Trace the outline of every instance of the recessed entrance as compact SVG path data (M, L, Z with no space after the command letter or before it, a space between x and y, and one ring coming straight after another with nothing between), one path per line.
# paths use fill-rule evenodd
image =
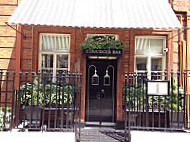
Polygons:
M115 122L116 114L116 92L117 72L117 61L116 59L112 60L104 59L87 59L86 72L86 121L89 122L100 122L100 124L103 122Z

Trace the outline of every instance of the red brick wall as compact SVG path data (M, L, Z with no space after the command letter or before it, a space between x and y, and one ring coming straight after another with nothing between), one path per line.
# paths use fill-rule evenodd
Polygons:
M178 62L179 69L182 71L187 69L187 60L189 60L189 58L184 51L188 50L184 48L188 48L189 38L190 38L188 34L187 35L188 31L187 29L179 29L181 30L176 30L174 33L175 37L173 38L173 42L174 52L173 57L175 65L174 67L177 68L177 64ZM190 12L190 1L188 0L171 0L171 4L174 11L180 22L183 27L187 27L188 16Z
M0 0L0 69L7 69L12 70L16 68L16 31L11 28L4 23L7 21L14 11L18 4L18 0ZM9 78L8 89L7 87L8 93L7 92L8 102L11 102L11 98L12 94L10 91L12 90L12 78ZM6 83L4 80L2 83L2 86L0 86L2 90L1 95L1 101L3 102L5 101ZM17 28L18 27L14 24L9 24L15 28ZM3 105L3 103L0 104Z
M85 28L68 28L64 27L32 26L23 26L22 31L26 34L27 38L26 40L22 39L21 44L21 64L19 69L17 65L17 70L21 69L24 70L38 70L38 65L39 33L56 33L71 34L71 55L70 59L71 65L71 70L76 69L76 64L80 64L80 70L83 71L83 76L82 101L82 107L85 108L85 96L86 64L86 60L84 54L80 50L80 46L82 42L86 37L86 35L90 33L95 34L115 34L119 35L119 39L123 41L126 45L126 47L121 58L118 59L118 69L117 92L117 119L122 119L122 85L123 79L122 75L126 72L134 70L134 56L135 36L139 35L160 36L167 36L169 40L166 46L169 48L169 52L167 53L166 66L168 70L173 68L177 69L179 61L177 57L178 57L178 37L172 39L172 37L177 31L173 32L165 30L165 31L146 29L147 30L131 29L107 29ZM16 59L18 56L16 53L16 32L6 25L5 22L10 16L17 6L19 0L1 0L0 3L0 64L0 68L7 69L15 69L17 64ZM188 0L174 0L173 6L175 11L180 11L184 10L184 5L186 9L189 8ZM185 27L185 18L182 17L182 22ZM84 119L85 110L83 109L82 113ZM182 40L186 35L181 35ZM16 24L11 26L17 28Z
M3 69L15 69L15 65L16 55L15 57L16 49L16 31L12 29L8 26L5 23L12 14L15 9L16 8L18 4L17 0L1 0L0 3L0 68ZM16 28L16 25L12 24L10 25Z
M190 1L188 0L172 0L173 2L173 6L174 10L179 11L188 11L186 10L190 9Z
M21 70L30 70L34 69L36 72L38 69L38 63L39 41L39 33L54 33L71 34L71 43L70 52L71 56L70 57L71 71L76 68L76 64L80 64L80 69L83 73L83 77L82 81L83 85L82 90L82 113L83 119L85 114L85 94L86 86L85 88L86 76L86 59L84 54L80 51L80 47L81 43L86 39L87 34L114 34L119 35L119 39L123 41L127 45L123 52L123 56L118 59L117 88L117 118L118 120L122 118L122 90L123 86L121 85L123 82L123 78L124 72L134 71L134 54L135 40L135 36L139 35L158 36L165 36L172 39L168 41L167 46L169 48L169 52L167 53L166 66L168 70L169 70L175 66L175 62L173 65L173 58L172 54L174 53L173 48L173 43L172 45L173 39L172 40L173 33L169 30L164 30L166 31L147 29L149 30L137 29L120 29L86 28L78 28L64 27L42 26L23 26L22 30L25 35L26 33L27 39L22 39L21 66Z

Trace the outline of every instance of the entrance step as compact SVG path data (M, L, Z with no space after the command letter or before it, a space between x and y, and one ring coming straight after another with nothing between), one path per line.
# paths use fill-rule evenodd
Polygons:
M108 127L115 127L115 123L107 122L100 122L102 123L98 122L85 122L85 124L87 127L94 126Z
M83 127L85 128L81 129L81 142L125 142L125 136L124 131L118 130L112 129L114 128L100 127ZM128 140L128 135L126 135L127 137L127 142Z

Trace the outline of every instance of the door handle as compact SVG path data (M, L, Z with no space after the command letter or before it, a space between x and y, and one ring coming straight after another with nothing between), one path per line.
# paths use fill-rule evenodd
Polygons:
M101 93L99 91L96 96L96 97L99 101L101 98Z
M101 91L96 94L96 98L100 100L103 98L104 98L104 89L101 90Z
M101 92L101 98L104 98L104 89L102 89Z

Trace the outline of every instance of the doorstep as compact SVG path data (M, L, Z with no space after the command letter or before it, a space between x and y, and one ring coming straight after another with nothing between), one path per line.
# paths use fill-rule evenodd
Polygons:
M88 126L86 127L90 126L94 127L93 126L97 127L95 126L106 127L115 127L115 123L109 122L100 122L102 123L98 122L92 122L94 121L91 122L87 121L86 123L85 121L85 126Z

